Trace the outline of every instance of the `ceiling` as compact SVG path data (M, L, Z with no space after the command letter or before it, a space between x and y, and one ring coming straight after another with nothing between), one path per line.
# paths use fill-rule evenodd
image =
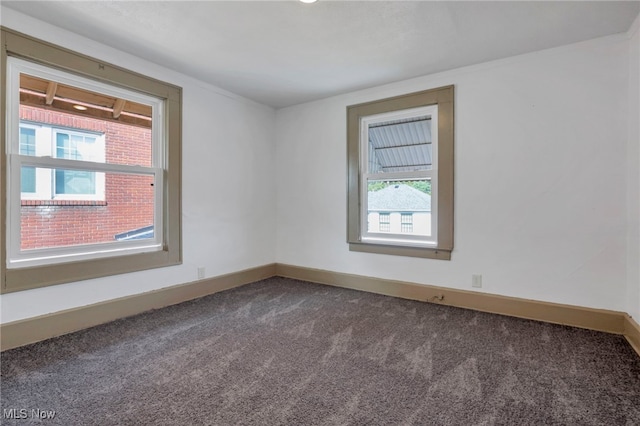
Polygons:
M407 1L336 1L320 0L314 4L304 4L297 1L120 1L18 2L2 0L2 5L110 46L191 76L264 104L278 108L414 77L603 36L627 31L640 10L640 1L499 2Z

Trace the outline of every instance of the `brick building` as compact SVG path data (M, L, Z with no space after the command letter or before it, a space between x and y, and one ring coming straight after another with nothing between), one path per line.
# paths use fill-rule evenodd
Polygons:
M96 243L113 241L116 234L153 225L154 215L153 182L151 177L145 176L70 170L58 170L30 167L22 167L21 232L21 249L28 249ZM150 128L82 116L34 106L20 105L20 149L23 154L40 156L49 155L60 158L80 159L118 164L151 166L152 145Z

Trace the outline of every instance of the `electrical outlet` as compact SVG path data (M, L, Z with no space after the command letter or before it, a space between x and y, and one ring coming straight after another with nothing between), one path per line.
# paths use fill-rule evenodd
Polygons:
M202 279L205 278L205 267L198 267L197 270L198 279Z
M482 286L482 275L478 274L474 274L473 276L472 274L472 287L477 288L481 288Z

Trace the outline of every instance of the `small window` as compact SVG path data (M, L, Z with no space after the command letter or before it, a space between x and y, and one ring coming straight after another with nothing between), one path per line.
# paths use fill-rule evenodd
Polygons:
M404 233L413 233L413 214L411 213L402 213L401 216L401 232Z
M0 255L2 266L2 293L176 264L181 262L180 231L180 187L181 89L13 32L2 28L2 66L6 81L6 90L2 91L4 109L2 138L3 146L2 163L6 170L6 185L2 186L2 198L7 200L7 209L2 211L2 223L6 223Z
M379 213L379 232L390 232L390 213Z
M449 259L453 244L453 86L440 88L348 107L348 240L351 250L443 259Z

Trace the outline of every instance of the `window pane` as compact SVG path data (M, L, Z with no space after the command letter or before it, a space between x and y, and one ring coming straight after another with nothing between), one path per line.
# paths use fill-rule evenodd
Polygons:
M128 165L152 166L152 106L117 98L111 95L99 93L57 82L43 79L25 74L20 74L20 117L21 123L50 126L50 130L36 133L32 128L34 152L26 155L53 156L60 158ZM57 83L55 94L50 105L44 108L47 93L50 83Z
M35 156L35 148L36 144L35 135L35 129L32 128L20 127L19 153L22 155ZM21 169L21 192L34 193L36 185L35 174L35 167L22 166Z
M96 172L71 170L59 170L55 170L55 194L96 194Z
M34 193L36 190L36 171L35 167L23 166L21 168L21 192L28 193Z
M56 137L56 158L71 158L69 155L69 134L58 133Z
M20 129L20 143L19 154L24 155L35 156L35 148L36 144L35 137L35 129L22 127Z
M133 175L117 173L103 173L37 168L38 174L62 174L66 180L71 175L75 180L83 173L92 173L97 180L104 174L106 192L105 201L68 199L36 200L22 198L21 209L21 250L41 248L64 247L84 244L103 243L129 239L154 239L154 177L150 175Z
M56 157L59 158L97 162L104 162L104 147L100 144L96 143L96 137L83 134L71 133L64 133L58 130L54 130L56 133Z
M431 184L430 179L418 179L420 180L399 181L369 180L367 200L368 206L368 232L386 232L394 234L402 233L412 235L431 236Z
M368 165L370 173L432 170L431 119L427 116L422 116L409 119L381 122L370 124L368 131L369 140Z

